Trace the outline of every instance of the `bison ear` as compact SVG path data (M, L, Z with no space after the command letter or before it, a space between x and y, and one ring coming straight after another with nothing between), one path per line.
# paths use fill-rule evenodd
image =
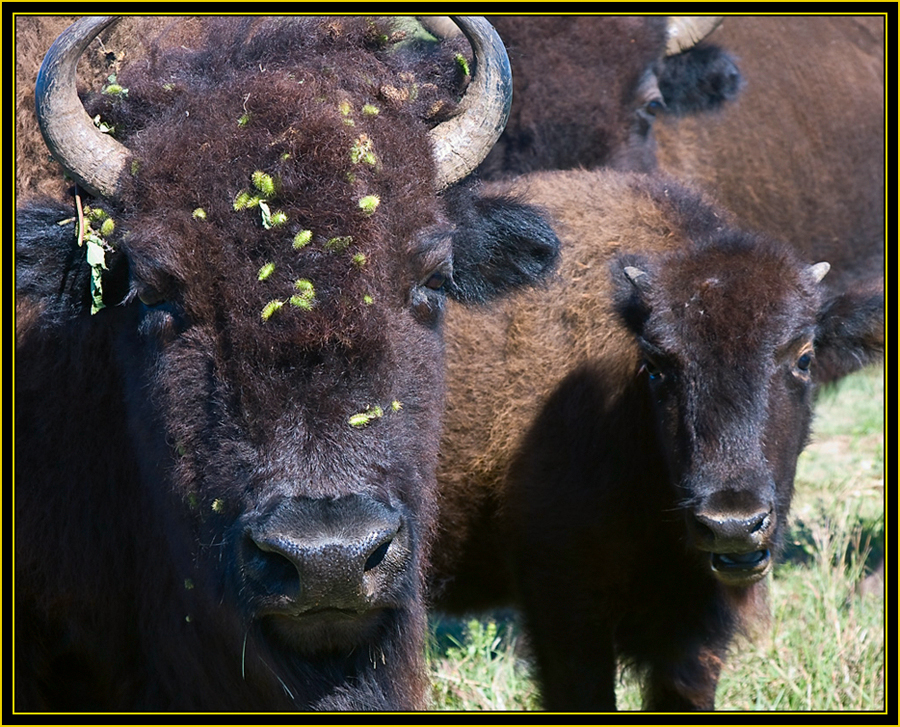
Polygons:
M453 236L453 284L448 291L451 296L464 303L484 303L512 290L532 285L548 276L555 268L559 259L560 242L549 222L536 207L505 197L479 199L453 207L450 211L458 224Z
M659 73L659 88L669 113L681 115L714 110L739 97L743 84L743 80L736 61L728 52L714 45L700 45L678 54L666 57Z
M883 280L878 280L869 285L836 295L825 302L819 312L815 345L816 355L815 379L819 383L831 383L866 366L882 360L884 353L884 301Z
M91 307L91 268L87 261L85 248L78 246L77 241L74 206L48 200L30 204L16 211L15 235L16 253L16 297L39 303L46 322L64 323L72 318L89 314ZM103 272L104 301L111 301L108 305L117 304L128 291L128 267L124 255L107 256L107 270Z

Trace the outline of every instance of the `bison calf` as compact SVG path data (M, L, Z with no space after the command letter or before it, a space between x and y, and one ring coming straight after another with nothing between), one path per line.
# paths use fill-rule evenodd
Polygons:
M522 609L533 646L545 708L563 710L614 710L617 661L631 664L645 677L645 706L651 710L704 710L713 708L717 678L732 636L764 606L765 579L781 546L791 500L797 459L808 439L815 389L879 358L883 351L883 283L830 294L820 282L829 265L799 261L791 247L736 228L725 213L669 179L600 171L537 173L518 180L514 191L554 216L563 244L560 274L548 287L511 298L493 312L451 310L448 315L449 401L439 467L442 513L433 578L438 608L458 612L514 604Z

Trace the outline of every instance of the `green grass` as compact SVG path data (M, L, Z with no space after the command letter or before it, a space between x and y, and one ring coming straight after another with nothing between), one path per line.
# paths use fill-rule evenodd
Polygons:
M723 670L717 694L717 710L880 711L885 710L885 607L883 587L861 593L860 584L885 552L884 490L884 370L878 366L846 378L839 386L822 392L817 402L812 441L799 459L795 491L785 553L769 581L770 620L760 625L752 641L739 637ZM509 613L478 621L460 622L434 620L431 661L433 710L539 710L539 695L531 677L525 638ZM639 686L624 673L617 690L620 710L640 709Z

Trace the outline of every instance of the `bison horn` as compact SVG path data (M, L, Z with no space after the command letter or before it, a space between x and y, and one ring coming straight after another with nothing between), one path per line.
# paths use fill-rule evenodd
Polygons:
M459 113L429 132L437 165L437 189L443 189L465 177L477 167L496 142L503 130L509 115L512 97L512 75L505 47L491 24L482 17L454 17L453 18L471 44L474 56L474 70L469 86L459 105Z
M42 135L51 153L78 183L94 195L114 198L119 192L119 179L131 156L126 147L95 127L78 98L75 81L77 61L89 43L104 29L119 19L115 15L81 18L60 35L48 51L39 72L36 87L36 108ZM474 57L474 72L467 91L459 105L459 114L429 131L437 166L437 188L442 189L465 177L479 165L501 134L509 114L512 92L511 70L505 48L493 27L483 18L453 18L472 45Z
M644 270L631 266L625 266L623 270L625 275L632 284L639 289L646 292L650 287L650 277Z
M829 263L823 261L810 266L809 271L815 282L819 283L829 271L831 267Z
M666 51L667 56L675 55L691 48L711 33L722 22L723 16L669 16L667 32L668 36Z
M76 67L79 58L90 42L103 30L118 20L117 16L97 16L81 18L62 33L53 44L44 59L37 77L35 102L38 121L44 140L53 156L75 180L81 186L96 196L115 197L119 190L119 177L128 164L131 155L126 147L96 127L82 106L76 91Z

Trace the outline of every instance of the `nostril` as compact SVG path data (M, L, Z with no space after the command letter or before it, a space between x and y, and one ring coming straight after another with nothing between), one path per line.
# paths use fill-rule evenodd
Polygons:
M266 589L271 593L285 594L290 593L296 593L299 589L300 576L295 563L285 555L273 549L271 545L264 542L258 542L249 536L247 542L245 567L248 573L256 582L266 585Z
M758 517L756 524L751 528L750 533L756 533L767 528L768 528L770 520L770 513L764 513Z
M698 517L694 521L695 534L699 541L711 543L715 541L717 536L715 531Z
M388 540L376 548L367 559L364 566L364 572L370 571L379 565L384 559L393 540Z

